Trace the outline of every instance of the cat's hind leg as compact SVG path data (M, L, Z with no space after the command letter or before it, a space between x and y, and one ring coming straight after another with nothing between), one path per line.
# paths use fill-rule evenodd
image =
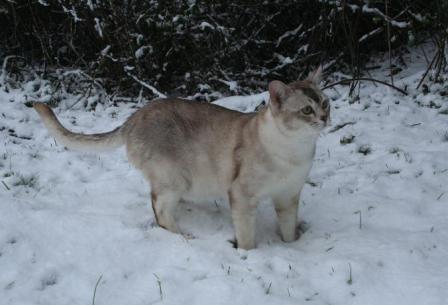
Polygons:
M152 206L155 218L159 226L174 233L180 233L175 219L177 207L183 195L188 187L187 181L178 170L179 166L161 159L153 162L148 162L142 171L150 185L151 189L151 194Z
M170 231L174 233L180 233L175 219L175 215L176 209L181 197L179 194L168 189L159 192L152 190L151 194L152 204L153 209L156 220L159 226Z

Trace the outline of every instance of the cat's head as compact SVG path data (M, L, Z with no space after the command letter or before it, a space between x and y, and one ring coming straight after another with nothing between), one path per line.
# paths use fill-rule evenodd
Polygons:
M310 127L312 130L319 131L329 123L330 113L330 109L329 98L319 89L319 85L321 74L321 67L315 71L310 73L308 77L304 80L293 82L289 84L285 84L280 81L273 81L269 83L270 105L270 109L275 119L283 125L287 130L296 130L305 127Z

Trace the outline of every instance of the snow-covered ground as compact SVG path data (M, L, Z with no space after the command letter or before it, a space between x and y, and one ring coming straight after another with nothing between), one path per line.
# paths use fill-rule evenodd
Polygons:
M302 192L300 216L306 230L296 243L283 243L279 238L273 208L268 202L260 205L257 226L257 249L249 251L237 250L227 241L234 237L228 205L224 201L181 205L178 215L180 227L195 237L189 240L157 227L150 204L149 187L140 174L126 160L124 150L97 155L67 151L48 136L36 113L23 103L41 94L40 100L49 101L46 85L30 84L23 90L0 91L0 305L64 305L91 304L96 286L95 304L305 304L448 305L448 84L429 84L430 93L425 94L414 89L427 65L417 51L406 58L408 68L395 76L395 84L402 87L407 84L410 95L406 97L388 88L367 83L363 84L359 101L349 105L348 87L340 86L326 91L332 98L332 125L320 138L310 181ZM136 104L98 105L95 111L86 111L74 98L62 101L56 112L65 125L71 129L84 132L107 131L121 124L134 109ZM220 104L249 111L265 98L265 94L252 97L223 99ZM387 80L387 68L372 73Z

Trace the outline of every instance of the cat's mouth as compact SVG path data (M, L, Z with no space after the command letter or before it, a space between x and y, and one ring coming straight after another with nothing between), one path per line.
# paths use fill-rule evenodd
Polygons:
M319 131L323 129L329 125L328 121L322 122L324 121L320 121L318 122L312 122L310 125L314 128L319 130Z
M317 129L321 130L331 125L331 122L330 117L326 117L325 120L320 120L317 122L311 122L311 126Z

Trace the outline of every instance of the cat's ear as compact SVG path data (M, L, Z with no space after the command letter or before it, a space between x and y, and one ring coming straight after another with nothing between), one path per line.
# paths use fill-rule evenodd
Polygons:
M322 78L322 73L323 69L322 65L318 65L320 66L315 70L309 73L307 80L311 81L314 84L318 86Z
M287 85L280 81L276 80L269 82L269 90L270 100L273 106L277 107L281 107L280 106L282 103L287 97L290 94L291 90Z

